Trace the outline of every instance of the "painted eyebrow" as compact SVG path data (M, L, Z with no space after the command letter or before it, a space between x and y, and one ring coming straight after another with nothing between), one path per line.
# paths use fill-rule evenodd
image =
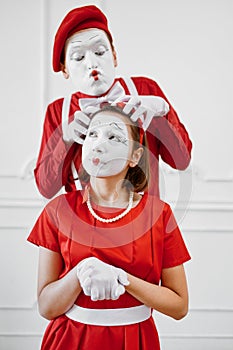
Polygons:
M120 127L119 124L115 123L117 122L113 122L108 125L113 126L114 126L121 131L123 131L123 128Z
M98 127L100 125L107 125L115 127L116 129L122 132L123 132L123 128L120 127L119 124L118 124L115 122L111 122L110 124L106 123L105 124L101 123L101 122L99 119L98 121L93 123L89 128L89 129L93 131L93 128Z
M73 44L74 43L83 43L83 41L81 40L75 40L70 42ZM84 41L89 41L94 39L99 36L97 35L96 35L92 37L87 40ZM102 40L102 38L100 38L96 41L99 42L103 41Z
M94 36L88 39L89 40L91 40L99 36L97 35Z
M71 49L71 54L75 52L75 50L80 49L82 49L85 44L84 42L80 41L73 41L72 43L71 41L71 46L72 44L70 51ZM106 51L108 51L108 49L104 41L101 38L97 40L93 43L96 45L102 45L104 46Z

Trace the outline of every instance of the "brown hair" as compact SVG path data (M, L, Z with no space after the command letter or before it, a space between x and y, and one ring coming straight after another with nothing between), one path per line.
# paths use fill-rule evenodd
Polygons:
M133 151L140 147L144 149L141 157L138 163L135 167L129 167L128 171L125 178L123 185L124 186L130 189L132 189L136 192L144 191L148 187L149 179L149 163L148 146L146 136L143 132L143 137L142 144L140 144L140 127L134 122L130 118L131 114L127 114L123 112L122 108L118 106L106 105L106 103L103 107L96 112L92 114L91 119L96 115L101 112L109 111L114 112L121 115L127 119L127 123L130 127L132 136L134 143L133 147ZM82 166L79 176L81 183L88 183L90 178L88 174Z

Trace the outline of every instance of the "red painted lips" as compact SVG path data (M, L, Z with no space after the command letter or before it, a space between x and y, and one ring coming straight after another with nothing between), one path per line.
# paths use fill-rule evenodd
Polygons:
M93 70L91 74L93 76L94 80L98 80L98 71L97 70Z
M100 161L100 159L98 158L94 158L93 157L92 162L94 165L98 165Z

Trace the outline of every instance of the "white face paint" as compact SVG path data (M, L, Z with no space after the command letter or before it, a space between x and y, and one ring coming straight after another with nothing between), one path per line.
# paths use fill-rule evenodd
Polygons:
M120 173L126 168L130 160L130 155L132 152L132 141L129 136L128 129L125 123L120 116L117 116L115 112L103 111L105 112L99 112L93 119L90 124L82 149L82 165L89 175L97 177L109 177Z
M109 90L113 83L115 78L115 64L112 49L107 35L103 30L97 29L88 29L76 33L67 40L65 48L65 67L77 91L90 95L97 96L102 94Z

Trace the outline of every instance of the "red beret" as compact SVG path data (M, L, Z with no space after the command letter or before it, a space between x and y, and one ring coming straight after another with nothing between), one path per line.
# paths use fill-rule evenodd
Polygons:
M89 6L85 6L73 9L67 14L61 23L59 27L55 36L53 50L53 68L55 72L59 72L61 70L60 66L61 56L66 40L74 33L84 29L93 28L97 28L105 31L107 34L112 45L112 37L110 32L108 28L108 24L106 16L100 11L100 9L93 5Z

